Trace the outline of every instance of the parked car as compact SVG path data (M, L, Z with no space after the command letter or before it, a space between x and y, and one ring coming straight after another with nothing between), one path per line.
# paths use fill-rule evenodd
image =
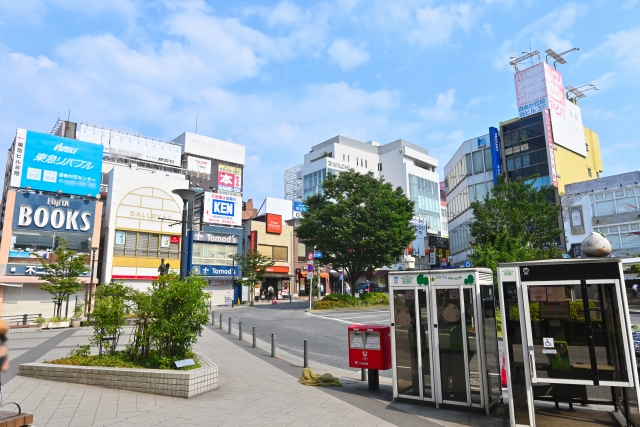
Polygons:
M377 284L373 282L362 282L357 284L357 290L359 293L380 292L384 292L384 289L382 288Z

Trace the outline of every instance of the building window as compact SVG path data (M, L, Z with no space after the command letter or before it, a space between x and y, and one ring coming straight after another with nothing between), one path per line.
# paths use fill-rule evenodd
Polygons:
M369 167L368 166L368 163L366 159L365 161L365 168Z
M592 178L590 177L592 177L592 173L591 168L588 168L588 177Z
M343 162L345 160L346 156L343 152Z
M258 245L258 252L262 255L266 257L270 260L276 262L288 262L288 247L284 246L259 245Z
M378 163L378 171L382 171L382 163Z
M237 246L232 245L205 243L194 242L192 260L193 264L206 265L232 265L235 263L230 257L237 254Z
M439 183L435 182L409 174L409 196L411 200L415 202L414 212L423 215L428 227L439 232L441 228L440 219L440 210L439 187Z
M303 200L311 196L318 194L322 194L322 182L326 179L327 169L323 169L303 176Z
M589 145L587 144L585 144L586 148L586 151L589 152Z
M114 248L114 256L122 256L126 257L179 259L180 245L177 241L172 243L171 236L151 233L123 231L116 230L116 240Z
M472 153L473 167L473 173L476 174L484 171L483 158L483 152L480 150Z
M68 233L53 231L44 231L14 230L11 237L11 245L9 258L36 258L36 253L42 257L48 257L50 253L58 247L58 239L61 238L67 240L69 249L76 251L81 254L89 254L91 245L90 235L82 233Z

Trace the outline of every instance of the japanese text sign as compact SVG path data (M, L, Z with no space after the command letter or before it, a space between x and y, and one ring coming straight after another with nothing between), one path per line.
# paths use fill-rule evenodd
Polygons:
M101 144L90 143L21 129L17 129L10 183L11 187L24 188L30 185L31 189L55 192L60 191L65 194L97 196L100 192L100 185L102 169L103 148Z
M240 197L214 193L205 192L204 203L203 222L208 223L236 226L241 226L242 217L242 212L241 205L242 201Z

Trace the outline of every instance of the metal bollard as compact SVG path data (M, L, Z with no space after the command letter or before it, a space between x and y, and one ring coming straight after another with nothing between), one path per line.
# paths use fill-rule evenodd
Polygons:
M361 381L367 381L367 369L363 368L361 368Z
M271 339L271 357L275 357L275 353L276 351L275 346L275 342L276 338L275 334L272 334Z
M374 391L380 390L379 389L379 371L377 370L371 369L368 376L368 386L369 390Z
M222 314L220 314L219 317L219 329L222 329Z
M242 340L242 322L239 322L239 338L237 339Z
M303 368L308 368L308 341L306 340L304 340L304 349L303 354L304 352L303 361Z
M214 323L214 319L215 313L213 310L211 313L211 324L213 327Z
M229 317L228 320L228 334L231 334L231 317Z
M253 329L253 333L252 346L254 348L256 348L256 328L255 326L251 329Z

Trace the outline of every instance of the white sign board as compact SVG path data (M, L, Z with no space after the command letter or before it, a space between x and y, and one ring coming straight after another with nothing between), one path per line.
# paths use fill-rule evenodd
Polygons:
M411 221L411 225L415 228L416 237L412 244L413 251L412 255L421 257L425 256L425 237L427 237L427 227L424 218L416 217L414 216Z
M211 160L196 157L192 156L187 156L187 169L191 171L199 172L207 174L211 174Z
M184 153L192 154L235 164L245 165L245 147L241 145L201 135L185 132L172 141L172 142L181 146Z
M547 63L539 63L531 67L515 73L514 79L519 117L522 118L542 111L546 108L550 109L552 113L561 116L564 114L564 109L567 102L564 95L564 90L562 76L558 71L552 68Z
M219 224L233 226L240 226L242 222L242 200L240 197L215 193L205 192L203 212L203 222L210 224Z
M558 114L551 114L551 122L552 126L554 143L555 143L584 157L588 156L587 155L581 111L579 107L571 102L566 102L565 108L558 110Z
M286 221L292 219L293 207L293 202L290 200L282 199L271 197L267 197L265 201L265 212L271 214L276 214L282 216L282 221Z
M136 135L129 134L89 125L84 124L80 124L76 136L78 140L95 143L102 144L104 148L104 155L112 157L121 157L135 159L174 166L181 167L181 147L177 145Z

